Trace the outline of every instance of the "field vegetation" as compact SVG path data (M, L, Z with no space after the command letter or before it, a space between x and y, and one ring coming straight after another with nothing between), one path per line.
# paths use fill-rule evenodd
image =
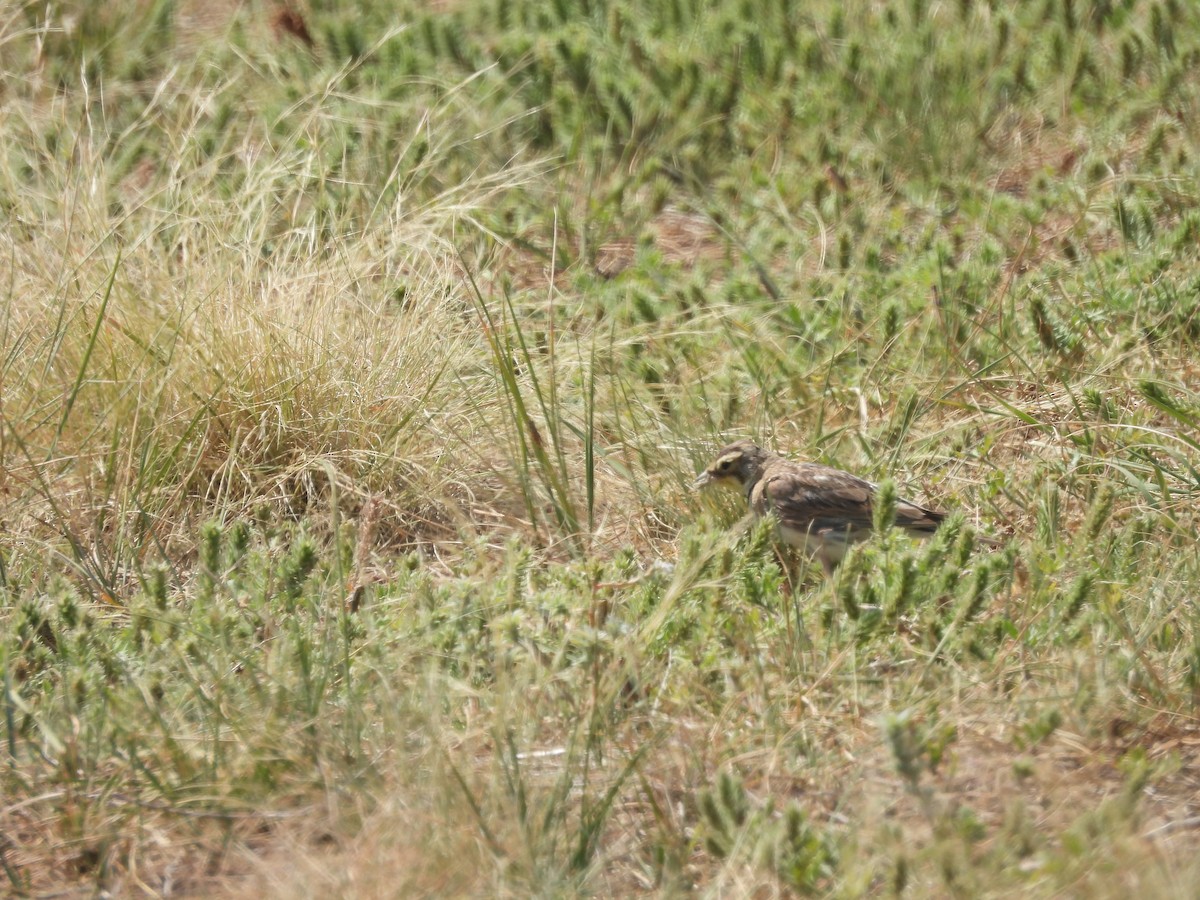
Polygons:
M526 0L246 3L183 0L0 2L0 894L21 897L773 896L1166 897L1193 895L1200 876L1200 565L1196 509L1200 472L1200 8L1184 0ZM956 513L931 542L882 533L827 579L744 522L740 498L698 495L689 485L720 444L740 438L895 484L905 496Z

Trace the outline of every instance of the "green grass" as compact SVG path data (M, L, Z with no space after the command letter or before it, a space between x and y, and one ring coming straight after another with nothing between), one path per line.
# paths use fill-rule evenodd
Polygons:
M0 6L0 623L3 723L0 733L0 894L136 896L661 895L1182 896L1197 880L1193 758L1200 671L1197 555L1200 133L1200 15L1180 1L631 4L625 0L299 6L291 24L272 6L128 2ZM736 436L859 472L956 515L924 545L889 533L854 551L833 579L776 552L768 529L738 527L741 502L688 490L715 447Z

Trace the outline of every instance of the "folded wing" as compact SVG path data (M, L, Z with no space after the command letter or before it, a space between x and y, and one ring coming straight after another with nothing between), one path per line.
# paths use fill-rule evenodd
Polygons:
M873 522L873 500L876 488L873 483L833 468L816 464L791 464L779 471L768 472L757 487L750 501L759 515L773 511L783 527L816 535L831 532L870 532ZM897 504L894 525L921 533L932 533L946 515L900 499Z

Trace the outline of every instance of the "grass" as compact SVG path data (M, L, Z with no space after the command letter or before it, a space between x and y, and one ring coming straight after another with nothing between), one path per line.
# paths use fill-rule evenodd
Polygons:
M0 194L0 658L3 662L0 878L13 896L779 895L1182 896L1196 882L1196 706L1200 691L1196 526L1200 256L1197 252L1197 14L1183 2L665 3L646 10L619 0L249 7L134 1L1 6ZM740 503L687 488L716 446L736 436L854 470L956 515L925 545L888 533L855 550L833 579L777 556L768 530L739 528Z

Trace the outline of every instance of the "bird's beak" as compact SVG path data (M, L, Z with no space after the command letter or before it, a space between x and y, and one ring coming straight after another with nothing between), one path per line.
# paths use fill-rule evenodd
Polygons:
M713 480L709 472L705 471L698 476L694 481L692 486L695 491L703 488L710 484Z

